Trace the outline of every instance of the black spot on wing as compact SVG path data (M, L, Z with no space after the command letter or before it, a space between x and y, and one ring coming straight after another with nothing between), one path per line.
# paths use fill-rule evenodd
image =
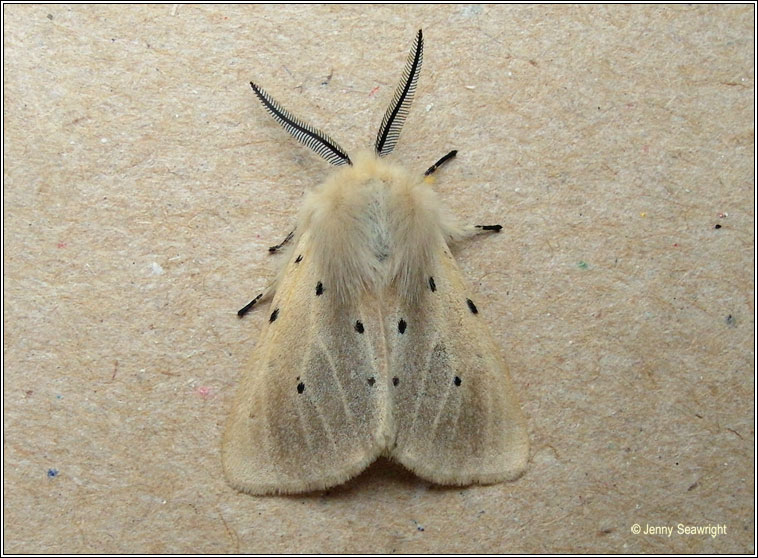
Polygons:
M279 308L276 308L272 313L270 316L270 320L269 318L270 323L273 322L277 319L279 312Z
M316 295L319 296L323 294L323 286L321 281L319 281L316 286Z
M473 314L477 314L478 310L476 306L472 300L467 298L466 301L468 306L470 310Z
M400 334L404 334L405 330L406 330L407 324L404 319L401 318L399 322L398 323L398 330Z
M297 384L297 391L300 395L301 394L304 392L305 386L303 382L301 382Z
M367 380L369 386L373 386L375 383L375 378L373 377L369 377Z
M364 327L361 321L356 321L355 326L355 332L356 330L359 334L363 334L364 332Z
M433 277L430 276L429 279L429 286L431 291L434 292L436 291L436 285Z
M460 386L462 381L460 377L456 376L455 375L454 382L455 386Z
M299 263L302 259L302 254L299 254L294 263Z
M399 378L394 376L392 380L393 386L397 386L399 383Z

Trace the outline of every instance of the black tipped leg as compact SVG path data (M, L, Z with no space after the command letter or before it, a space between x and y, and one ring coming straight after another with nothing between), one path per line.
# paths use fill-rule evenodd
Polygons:
M291 240L294 236L294 231L291 231L285 238L282 242L274 246L269 247L268 250L270 253L274 253L280 249Z
M424 175L427 176L433 173L441 166L457 155L457 150L452 150L447 154L440 159L434 164L425 171Z
M263 295L263 293L257 295L254 299L242 308L237 312L238 317L242 317L260 300Z
M498 232L502 229L502 225L475 225L476 228L481 230L482 231L489 231Z

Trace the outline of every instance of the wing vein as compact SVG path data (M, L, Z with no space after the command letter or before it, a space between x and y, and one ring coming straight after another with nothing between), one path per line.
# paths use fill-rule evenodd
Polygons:
M448 386L438 410L432 425L432 430L429 437L434 438L436 435L440 418L445 408L452 389L453 383L452 381L448 381ZM427 375L431 375L431 371L429 370ZM460 409L460 402L459 407Z
M312 435L307 422L304 416L302 407L303 403L301 402L296 402L295 407L298 415L301 428L304 434L304 438L308 447L309 452L311 452L313 448L313 444ZM300 366L301 371L302 370L308 354L305 350Z
M422 380L422 388L420 391L420 395L416 399L413 416L409 430L415 433L415 428L422 401L426 400L425 394L427 379L429 375L424 373ZM427 360L423 370L430 370L430 366L433 353L433 349L436 344L436 340L432 345L431 350L428 350Z
M337 448L337 444L335 440L334 435L320 408L308 394L306 389L306 397L313 407L331 444L336 452Z
M331 444L336 451L337 445L330 427L323 414L319 405L315 403L308 390L306 389L304 393L306 397L305 398L313 407L321 423L325 433ZM312 345L309 345L307 350L303 352L303 360L300 367L301 370L306 370L307 366L306 362L312 357Z
M337 373L337 370L335 362L329 353L322 339L319 339L319 345L329 365L330 370L338 388L346 418L350 421L351 426L355 429L355 417L351 411L350 411L346 396L345 391Z

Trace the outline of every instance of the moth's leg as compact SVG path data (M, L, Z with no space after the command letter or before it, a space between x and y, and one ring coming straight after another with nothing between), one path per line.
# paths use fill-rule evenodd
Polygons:
M269 247L268 250L270 253L274 253L280 249L286 244L294 237L294 233L295 231L293 230L288 234L282 242L276 245Z
M475 228L478 229L478 232L486 232L490 231L494 232L498 232L502 229L502 225L496 224L498 225L474 225Z
M273 281L263 292L259 294L252 300L237 312L238 317L242 317L252 309L256 304L264 302L272 298L274 293L275 293L277 281ZM282 242L274 246L269 247L268 250L271 254L279 250L293 238L295 231L293 230L286 236Z
M474 225L458 223L452 223L450 224L443 225L443 231L448 242L455 243L483 233L498 232L502 229L502 225Z
M474 225L459 223L443 223L443 232L448 242L456 242L486 232L499 232L502 228L500 224L492 225ZM424 180L432 183L433 179L430 176L440 167L452 159L457 155L457 150L452 150L440 159L428 169L424 174L428 178Z
M271 283L263 292L259 294L252 300L237 312L238 317L242 317L252 309L256 304L264 302L272 298L275 291L275 284Z
M452 150L447 154L440 159L434 164L425 171L424 176L428 176L432 174L441 166L453 158L457 155L457 150Z

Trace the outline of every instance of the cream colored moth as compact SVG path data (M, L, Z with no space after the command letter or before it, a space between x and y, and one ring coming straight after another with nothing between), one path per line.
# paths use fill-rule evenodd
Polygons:
M449 245L486 230L498 231L501 227L464 225L444 208L430 185L430 175L457 152L448 153L422 176L382 159L394 149L414 94L422 62L423 36L419 29L397 88L380 126L373 152L361 152L352 160L332 138L288 112L256 84L250 85L267 110L289 133L334 165L343 166L307 195L293 231L284 241L290 244L286 261L272 285L237 313L241 316L255 304L271 299L271 311L248 368L244 371L226 428L222 449L224 471L232 487L251 494L294 493L323 489L346 482L382 455L401 463L422 478L443 485L489 484L516 478L527 468L528 442L524 420L504 362L449 250Z

